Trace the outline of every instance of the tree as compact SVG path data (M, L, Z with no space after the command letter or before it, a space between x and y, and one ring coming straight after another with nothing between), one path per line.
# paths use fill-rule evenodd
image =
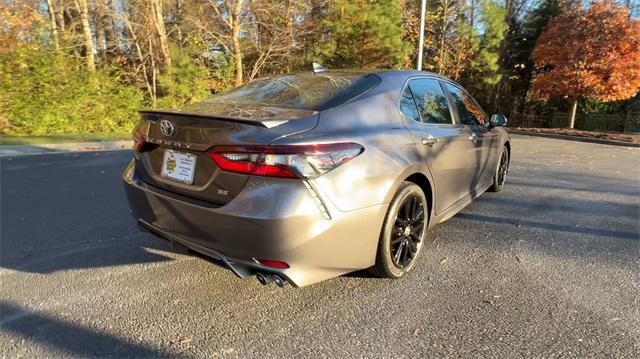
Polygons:
M227 21L230 23L234 57L235 63L236 72L236 76L235 85L238 86L243 83L243 64L242 60L243 54L242 49L240 43L240 31L242 23L241 17L242 7L242 0L236 0L233 9L229 12Z
M496 0L481 0L482 11L480 17L482 21L483 31L481 38L479 49L477 51L477 57L472 65L482 74L480 81L485 84L493 86L500 80L500 74L496 73L499 67L499 51L507 29L506 17L506 13L505 9L498 5Z
M201 101L209 95L206 82L207 75L207 70L200 64L193 61L196 48L179 48L173 45L170 50L173 66L167 69L158 79L158 84L162 92L163 97L158 106L176 108L197 101Z
M242 41L245 52L243 58L245 70L245 80L250 81L257 77L291 71L304 66L305 55L310 47L306 39L312 31L318 27L317 21L313 21L309 13L312 9L312 4L305 1L287 0L285 1L253 1L249 2L248 10L251 14L243 30L253 41Z
M386 68L397 68L403 64L409 46L403 42L402 31L402 8L399 2L391 0L335 0L331 5L323 23L325 28L324 37L316 47L316 56L320 62L333 67Z
M570 127L574 128L577 103L582 98L595 98L602 101L624 100L635 96L640 88L640 20L630 19L628 10L609 1L597 1L587 10L573 9L569 12L565 12L551 21L538 40L532 55L537 72L532 83L532 95L536 98L545 100L554 97L563 97L572 100Z
M451 14L455 14L453 0L442 0L438 3L441 7L441 12L440 21L441 25L440 29L438 42L439 46L438 54L438 72L442 74L445 70L446 63L445 58L446 51L445 42L447 40L448 28L449 23L451 18L455 19L455 15L449 15Z
M162 0L150 0L149 4L151 8L151 13L153 14L151 17L153 23L157 34L159 45L160 53L161 53L165 69L171 68L171 57L165 26L162 7Z
M464 2L451 0L428 0L425 18L426 25L425 34L425 54L423 67L427 70L434 71L452 78L456 79L459 74L462 73L464 64L470 55L469 46L470 39L468 31L472 31L473 26L466 23L466 17L463 10L465 6Z
M87 68L89 72L94 72L96 68L95 63L93 37L89 21L88 9L88 5L87 0L76 0L76 6L80 14L80 18L84 37L84 48Z
M160 106L178 107L259 77L299 71L310 71L310 61L319 61L331 68L413 68L416 60L420 11L420 0L6 0L0 1L0 45L0 56L37 70L28 80L8 82L11 77L18 78L19 67L0 75L5 84L0 90L0 133L10 122L16 130L42 133L64 131L67 121L58 114L67 112L71 107L83 109L82 97L100 96L102 89L130 90L144 97L143 104L153 108ZM631 9L624 21L601 14L593 21L580 4L592 2L581 0L427 0L423 69L440 73L462 83L488 109L507 113L511 110L548 112L564 104L562 97L580 99L580 108L611 112L632 111L631 100L601 102L626 97L603 93L603 89L633 92L638 65L625 55L638 46L635 35L638 12L637 0L612 0ZM541 62L535 64L531 57L535 44L550 20L561 14L572 23L546 37L557 42L564 60L546 61L556 50L538 50ZM67 78L81 70L73 79L74 95L53 97L46 109L52 114L19 112L19 105L33 108L31 94L46 95L34 89L51 89L56 93L69 90L50 83ZM547 101L533 101L531 79L536 72L536 96ZM124 97L113 96L105 106L123 102ZM80 128L81 116L69 116L74 119L74 128ZM558 72L566 73L568 80L562 82ZM90 125L95 131L103 125ZM45 125L42 118L53 119ZM611 31L621 26L621 33ZM24 100L15 100L18 93ZM585 27L580 21L591 22Z
M506 15L506 10L494 0L479 0L479 9L474 9L475 1L471 2L472 6L469 13L469 19L466 26L461 25L461 34L465 35L467 44L466 57L457 63L465 64L463 76L456 74L455 78L459 77L462 84L475 94L477 98L486 108L490 108L492 96L496 85L500 82L502 75L499 70L500 50L507 30Z
M503 76L494 100L494 108L499 108L508 115L514 112L524 111L527 104L528 95L530 90L530 83L533 76L534 66L531 56L537 40L548 24L549 20L575 6L577 0L542 0L536 3L535 7L528 9L527 4L528 0L507 0L507 21L509 25L502 47L500 72Z
M200 1L193 1L191 5L186 7L185 11L189 12L188 16L190 25L202 38L212 41L212 47L223 47L224 51L232 54L235 76L235 80L234 84L238 86L242 84L244 80L244 68L243 64L244 52L242 44L242 35L246 35L244 32L245 23L248 18L248 0L225 1L213 0L208 0L204 2Z
M50 19L50 23L53 41L55 50L58 52L60 50L58 32L56 23L55 14L56 13L54 7L52 0L46 0L48 10Z

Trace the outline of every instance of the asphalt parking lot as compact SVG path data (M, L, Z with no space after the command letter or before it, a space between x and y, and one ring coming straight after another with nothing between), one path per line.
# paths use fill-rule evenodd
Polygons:
M253 279L240 279L208 259L172 253L168 244L140 231L130 217L119 177L130 157L130 151L70 153L1 158L0 356L5 357L193 357L224 358L485 356L496 357L640 357L640 149L514 135L512 164L504 192L485 194L465 210L430 233L430 243L410 276L396 281L374 278L363 271L303 288L263 286Z

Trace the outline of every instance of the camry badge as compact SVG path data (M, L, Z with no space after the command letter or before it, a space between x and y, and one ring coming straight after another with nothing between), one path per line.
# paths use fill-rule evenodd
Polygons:
M174 127L173 123L167 120L161 120L160 123L160 129L163 135L169 137L173 135L175 131L175 127Z

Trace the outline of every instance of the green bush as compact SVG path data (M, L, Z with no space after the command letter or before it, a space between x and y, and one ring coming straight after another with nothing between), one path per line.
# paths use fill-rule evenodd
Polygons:
M32 45L26 45L0 55L0 133L16 135L49 135L67 133L112 133L130 131L138 120L137 110L143 106L143 94L138 89L124 85L119 81L116 69L100 69L93 73L87 72L84 60L61 54L53 54L45 49Z

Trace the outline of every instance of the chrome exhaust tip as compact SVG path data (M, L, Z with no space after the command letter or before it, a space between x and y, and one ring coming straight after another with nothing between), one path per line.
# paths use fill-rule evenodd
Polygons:
M265 285L269 284L273 281L273 277L269 275L265 275L264 273L258 272L256 275L257 280L263 285Z
M281 288L285 286L286 282L281 276L277 275L273 275L272 278L274 282L277 286Z

